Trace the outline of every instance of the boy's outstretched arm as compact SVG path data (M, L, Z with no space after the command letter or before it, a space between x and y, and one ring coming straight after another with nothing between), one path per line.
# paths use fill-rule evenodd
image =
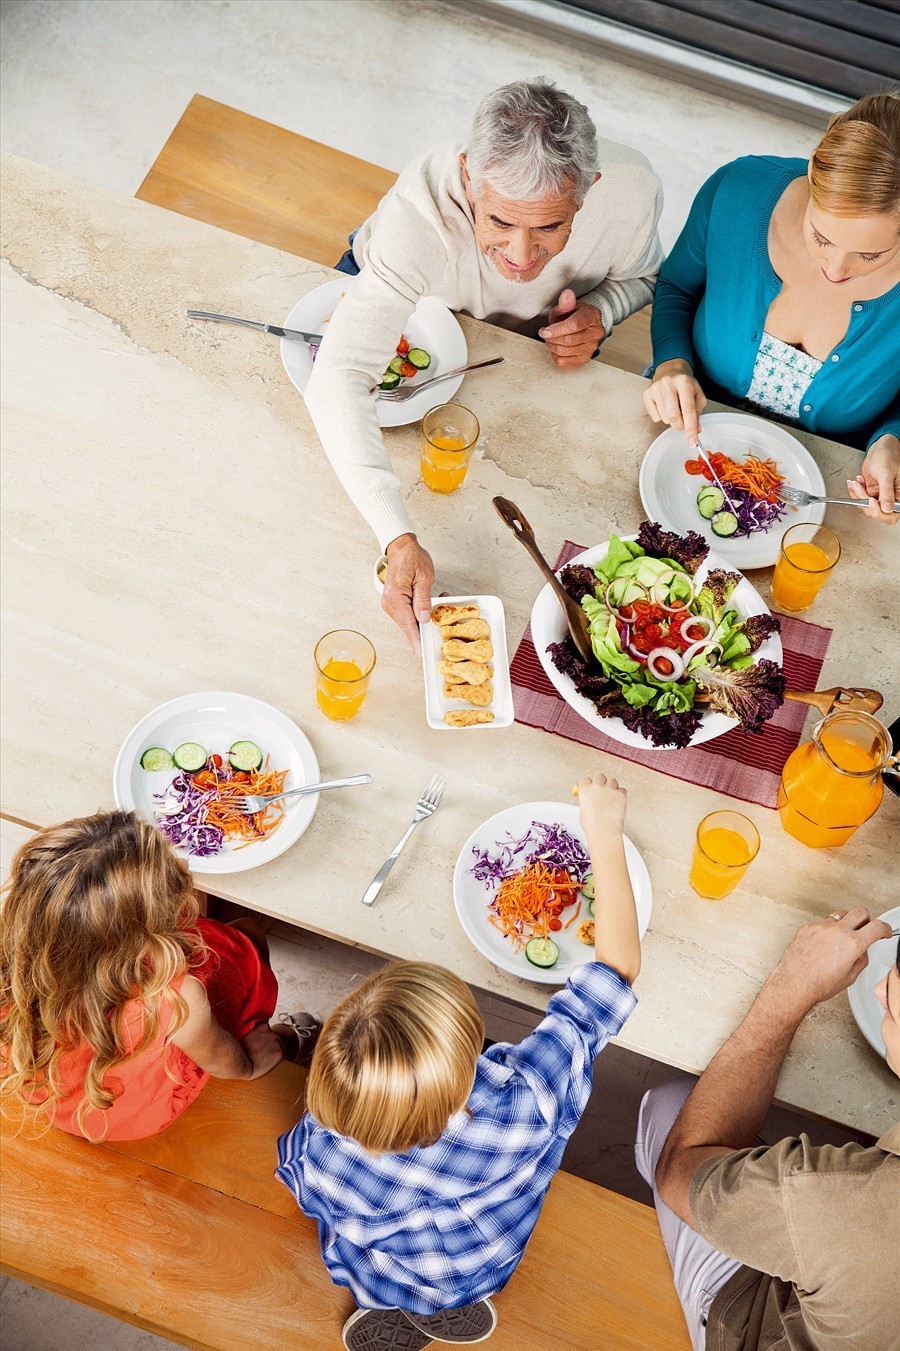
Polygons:
M614 779L599 773L582 779L577 787L581 822L586 836L595 882L595 957L632 984L639 973L641 952L635 903L626 861L623 834L627 794Z

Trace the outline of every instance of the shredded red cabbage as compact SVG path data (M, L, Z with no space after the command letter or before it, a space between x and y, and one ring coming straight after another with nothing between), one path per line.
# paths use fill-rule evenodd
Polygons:
M469 870L471 875L488 886L498 887L507 878L536 861L546 862L550 867L565 869L574 881L582 882L591 868L590 859L582 844L559 824L534 821L522 839L516 840L509 833L504 841L497 841L495 854L489 849L480 850L474 846L472 851L477 863Z
M198 787L190 775L181 771L175 777L166 792L154 795L160 802L175 796L179 798L179 806L175 812L158 811L155 816L157 826L172 844L183 848L188 854L199 857L208 857L219 853L224 842L224 833L217 827L206 823L206 807L217 795L217 787L204 788Z
M737 508L738 528L735 533L735 537L748 537L754 533L763 533L767 531L787 513L787 505L781 501L773 503L754 497L748 490L733 485L726 481L729 499Z

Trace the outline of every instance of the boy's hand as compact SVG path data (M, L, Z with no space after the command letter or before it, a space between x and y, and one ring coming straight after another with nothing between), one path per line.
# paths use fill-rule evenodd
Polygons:
M620 786L615 778L609 778L601 773L582 778L577 787L581 823L589 840L605 834L619 833L623 832L627 797L627 791Z

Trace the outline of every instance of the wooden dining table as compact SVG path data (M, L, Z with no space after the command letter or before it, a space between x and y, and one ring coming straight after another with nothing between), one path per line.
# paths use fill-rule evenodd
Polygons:
M635 1052L697 1073L735 1027L798 926L861 901L876 915L895 903L898 802L892 796L841 850L813 851L784 834L777 814L520 724L478 736L427 728L420 661L382 610L371 579L378 545L341 490L272 338L254 331L186 320L189 307L281 322L298 298L333 275L327 268L17 158L3 162L2 362L3 366L3 813L33 826L113 807L112 770L118 748L133 725L157 704L193 691L237 691L264 699L286 713L309 735L324 777L371 772L372 786L322 797L310 826L293 848L259 869L218 877L209 889L258 912L371 951L444 963L479 988L540 1011L552 990L499 970L473 947L457 922L450 883L457 854L475 826L507 806L530 801L569 801L573 782L591 768L617 775L629 790L627 830L647 862L654 894L634 1012L616 1041ZM477 414L483 431L465 487L449 499L431 494L420 481L417 426L391 430L385 437L412 519L435 561L439 591L497 594L505 604L510 652L524 632L541 579L490 506L497 493L517 502L551 556L566 538L591 545L642 520L637 470L657 431L643 411L641 378L594 361L578 370L557 372L541 343L462 317L470 359L504 355L506 365L467 378L458 397ZM851 509L831 508L826 520L839 533L844 555L811 617L834 630L820 685L865 684L883 691L885 714L897 713L897 566L900 537ZM779 1101L861 1131L879 1134L900 1114L900 1084L863 1040L843 993L812 1012L795 1037L776 1090ZM687 883L696 825L712 809L736 805L756 823L762 848L740 888L718 905L698 899ZM378 652L364 711L349 724L331 722L316 708L312 652L317 638L338 626L362 630ZM448 779L444 802L414 836L373 908L359 904L366 886L410 819L420 790L435 771ZM857 451L798 431L837 493L861 459ZM768 598L771 569L750 576Z

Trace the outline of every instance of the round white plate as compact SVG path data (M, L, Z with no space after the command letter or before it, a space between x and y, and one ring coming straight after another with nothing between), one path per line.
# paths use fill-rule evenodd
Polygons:
M449 309L434 297L423 297L407 322L404 332L412 347L421 347L431 355L431 365L415 377L403 382L401 388L413 386L445 371L465 366L467 362L467 344L461 327ZM327 335L329 321L342 297L353 283L354 277L342 276L315 288L297 302L284 321L284 327ZM461 374L445 381L400 404L378 398L376 405L379 423L383 427L397 427L420 421L430 408L452 400L464 378ZM303 394L311 376L313 365L310 349L303 341L282 339L280 351L285 370L298 391Z
M661 753L674 748L656 747L641 735L628 729L620 718L600 717L591 701L577 692L571 677L561 674L552 663L546 650L549 645L563 640L568 632L563 611L548 583L538 594L531 615L532 637L538 657L550 681L568 704L588 722L612 739L627 745ZM702 713L701 721L689 744L696 745L712 740L737 726L737 721L719 712ZM730 603L743 618L756 614L769 613L768 607L744 576L733 593ZM780 637L773 633L755 653L756 661L766 657L781 665L783 654ZM608 540L577 555L566 565L581 563L591 566L605 558L609 545ZM701 581L709 569L718 567L737 572L721 555L711 549L696 575ZM637 536L633 534L622 537L633 541Z
M235 740L244 739L255 741L275 769L288 769L285 788L296 788L319 780L319 765L308 738L286 715L263 701L242 694L221 692L203 692L184 696L160 705L139 721L124 740L117 757L113 775L113 790L116 803L120 809L135 810L152 822L157 803L153 795L164 792L178 771L147 772L140 767L140 757L149 747L160 746L172 751L185 740L194 740L223 758ZM285 804L286 818L272 836L236 850L226 842L219 854L206 858L191 857L182 848L176 851L187 860L193 873L223 874L249 870L276 858L290 848L308 827L318 804L318 794L296 798Z
M583 919L590 918L584 903L577 923L552 935L560 950L560 959L553 968L544 969L533 966L522 952L515 954L512 945L490 922L488 903L494 889L475 879L470 871L475 862L473 848L496 850L509 834L515 839L521 838L535 821L561 825L586 848L586 840L580 824L578 807L573 803L537 802L518 805L501 811L480 825L467 840L458 857L453 878L454 902L462 927L477 949L499 968L532 982L563 986L575 968L593 960L593 949L576 939L576 931ZM625 836L626 859L636 903L640 936L646 932L652 910L652 890L648 869L634 844ZM602 879L598 879L598 901L602 894Z
M892 937L875 942L868 950L868 963L848 991L851 1010L858 1026L869 1044L883 1059L887 1055L881 1029L884 1011L874 993L875 986L882 980L895 962L897 953L897 938ZM900 928L900 905L877 917L895 929Z
M648 517L681 535L691 529L707 538L730 569L750 569L774 565L778 561L781 537L790 526L804 522L822 523L826 509L822 504L791 510L768 531L743 538L720 538L712 532L709 522L702 518L696 506L697 493L707 479L687 474L684 461L697 457L696 448L689 447L685 433L668 427L650 446L640 467L639 490ZM825 483L817 463L797 439L781 426L752 415L728 412L703 415L701 425L703 444L708 453L722 452L740 462L750 453L775 460L789 485L824 497Z

